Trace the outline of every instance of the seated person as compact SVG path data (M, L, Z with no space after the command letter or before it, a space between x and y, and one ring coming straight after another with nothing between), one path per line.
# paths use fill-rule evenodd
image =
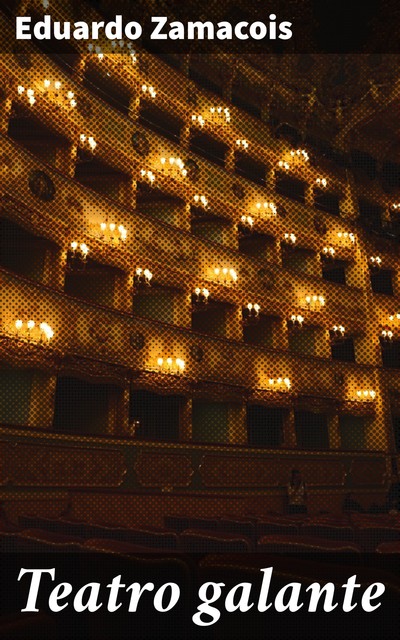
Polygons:
M306 486L302 479L300 471L294 468L291 473L291 477L288 486L288 507L287 512L290 514L307 513L307 497Z

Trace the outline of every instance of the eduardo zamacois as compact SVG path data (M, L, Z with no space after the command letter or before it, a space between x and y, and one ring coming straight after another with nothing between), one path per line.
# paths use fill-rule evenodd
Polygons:
M189 21L185 23L178 21L169 21L167 16L151 16L151 27L146 28L146 37L151 40L168 40L177 41L188 40L229 41L235 39L241 41L253 40L257 41L266 40L289 40L292 36L292 23L287 21L278 22L276 14L270 14L267 21L256 21L252 22L244 21L233 23L226 21L215 23L211 21ZM21 40L34 38L38 40L49 40L53 38L57 40L97 40L103 36L109 40L116 41L121 40L125 37L131 40L137 40L143 36L143 26L135 20L124 24L122 15L116 15L114 20L108 22L102 21L87 22L82 20L77 22L63 21L52 21L51 15L45 14L42 19L33 24L30 16L17 16L16 21L16 39Z
M197 626L211 626L220 619L221 611L229 613L237 611L244 613L255 607L261 614L271 610L294 613L305 607L308 612L323 611L328 614L338 607L346 614L360 606L364 612L371 613L381 606L379 599L385 593L385 585L379 582L373 583L361 589L361 584L357 583L357 575L352 575L341 587L330 582L322 585L316 582L306 587L298 582L291 582L283 586L274 596L269 599L269 593L274 567L267 567L259 570L263 573L261 586L258 594L253 592L257 590L251 582L241 582L224 593L225 583L207 582L201 585L198 592L200 603L191 619ZM165 613L173 609L180 599L180 586L172 581L155 588L154 583L148 582L142 585L136 581L128 585L122 583L122 575L115 576L110 583L105 586L97 582L89 582L73 592L74 588L69 582L60 582L54 586L48 581L55 582L55 569L29 569L21 568L18 580L28 574L30 581L26 605L21 612L38 612L37 601L40 589L41 597L46 589L49 609L55 614L70 606L76 613L85 612L94 613L104 607L110 614L122 607L131 613L137 612L140 607L140 600L152 598L155 611Z

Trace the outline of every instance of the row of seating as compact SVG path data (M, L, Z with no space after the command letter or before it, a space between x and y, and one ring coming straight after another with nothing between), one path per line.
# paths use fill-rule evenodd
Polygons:
M51 550L78 551L90 549L99 549L125 553L151 553L180 552L189 553L246 552L257 551L265 553L336 553L349 552L358 554L367 549L356 542L300 533L294 534L282 534L276 533L262 536L254 543L251 538L239 532L231 532L191 528L178 533L135 529L116 530L98 527L96 535L80 536L69 533L41 528L37 525L17 532L1 534L0 538L3 551L26 550L46 551L49 545ZM373 548L380 553L398 553L400 549L400 534L396 539L382 540ZM382 529L377 532L382 535ZM367 541L371 543L371 536ZM88 524L87 534L90 528Z

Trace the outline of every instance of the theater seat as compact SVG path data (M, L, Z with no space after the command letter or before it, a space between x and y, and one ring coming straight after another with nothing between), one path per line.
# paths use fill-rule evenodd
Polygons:
M192 530L190 529L183 532L180 536L180 550L186 552L194 553L243 552L247 552L252 550L252 541L245 536L238 534L234 534L223 532L200 530Z
M301 553L305 552L318 553L337 553L348 552L359 553L361 550L359 546L353 543L322 538L311 536L272 535L264 536L258 540L257 547L258 551L266 553L287 553Z

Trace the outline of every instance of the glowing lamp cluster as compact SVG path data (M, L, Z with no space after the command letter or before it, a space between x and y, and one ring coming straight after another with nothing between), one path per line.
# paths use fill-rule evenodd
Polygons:
M202 206L203 208L207 208L208 204L208 201L206 197L207 196L196 194L193 198L194 201L197 206Z
M396 313L389 316L390 323L391 322L400 322L400 313Z
M289 378L287 377L284 378L280 377L276 379L270 378L268 381L268 387L272 390L278 392L285 392L289 391L291 387L291 383Z
M321 295L307 295L305 299L305 303L306 307L307 308L312 311L318 311L322 309L325 305L325 298Z
M290 320L290 325L291 327L301 329L303 325L304 321L304 317L302 315L298 314L292 314L289 320Z
M125 242L127 237L127 231L122 224L117 226L117 224L112 222L111 223L103 222L100 225L100 236L103 241L108 242L112 244L117 244L121 242Z
M93 136L86 136L86 134L81 134L80 137L80 142L81 146L86 147L91 151L92 151L96 148L97 144Z
M282 169L286 170L284 171L289 171L290 169L290 164L288 162L281 160L278 162L278 166Z
M400 208L400 203L392 203L391 208L394 210L399 210Z
M296 159L300 159L305 162L309 162L309 156L308 152L304 149L300 149L290 151L290 155Z
M155 181L156 178L154 173L150 170L148 170L142 169L140 172L140 176L150 184L153 185Z
M345 327L342 325L334 325L332 329L335 338L343 338L345 334Z
M42 322L39 324L32 320L25 322L18 318L15 322L15 333L18 338L22 338L30 341L34 341L42 343L49 343L55 333L48 323Z
M143 285L146 286L150 286L153 275L148 268L144 269L137 267L135 273L134 278L134 282L135 286L139 286Z
M318 187L322 188L326 188L327 186L327 180L326 178L322 178L318 177L315 182Z
M193 114L191 118L193 123L201 125L199 126L202 127L203 127L205 123L205 121L202 115L199 115Z
M236 283L238 277L236 271L232 268L222 267L224 268L216 267L214 270L214 278L219 282L225 284L229 284Z
M330 246L325 246L322 250L322 254L323 258L328 259L333 259L335 255L336 252L334 248Z
M18 88L18 94L21 95L25 95L27 99L30 106L32 106L36 103L35 92L32 88L30 88L26 89L23 85L19 85Z
M375 268L376 269L381 267L382 263L382 259L378 256L371 256L369 260L369 264L371 268Z
M261 212L265 212L271 215L276 215L277 213L277 208L275 204L271 202L257 202L256 205L257 210Z
M192 296L192 302L197 305L200 304L207 304L210 294L209 290L206 288L202 288L196 287Z
M356 394L356 398L358 401L369 402L374 401L376 397L376 392L373 390L362 389L364 390L357 390Z
M251 230L254 224L254 219L250 216L242 215L240 219L240 225L246 229L249 230Z
M161 157L160 160L161 167L161 171L171 176L178 176L187 177L187 170L184 163L181 158L169 157L170 158Z
M77 102L73 91L69 90L64 93L61 92L62 86L62 82L57 80L53 82L46 78L43 82L44 90L44 94L52 97L57 100L62 100L66 104L73 108L77 107Z
M248 303L246 307L242 310L242 314L243 320L246 323L250 323L256 321L258 321L260 316L260 310L261 308L259 304Z
M71 252L73 256L79 255L83 260L86 260L89 250L88 246L84 243L79 243L76 241L72 241L70 245Z
M340 231L336 233L339 240L340 241L345 243L349 241L353 244L355 243L355 235L354 233L345 231L345 232Z
M211 121L217 124L229 124L231 120L229 108L220 106L214 107L213 105L209 110Z
M295 234L293 233L285 233L283 238L283 242L288 245L290 246L294 246L296 244L297 238Z
M249 146L249 144L247 140L245 139L237 139L236 142L237 147L241 149L247 150Z
M389 329L383 329L381 332L381 337L383 341L388 342L392 341L393 337L393 331L392 331Z
M153 99L155 98L157 94L153 86L149 86L145 84L143 84L142 87L142 91L144 95L148 95L149 96Z
M159 372L164 373L168 373L172 374L179 375L183 373L185 369L185 362L180 358L174 358L170 357L166 358L160 357L157 360L157 365Z

